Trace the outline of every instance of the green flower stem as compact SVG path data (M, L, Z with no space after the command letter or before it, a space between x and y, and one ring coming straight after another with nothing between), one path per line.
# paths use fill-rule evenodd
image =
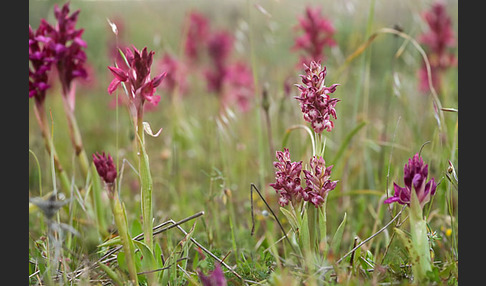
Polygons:
M141 204L143 224L144 242L153 255L153 214L152 197L153 183L150 171L149 158L145 148L143 120L143 104L137 114L137 138L139 162L139 172L141 188L141 198L142 196ZM148 285L156 285L156 275L152 272L147 274ZM150 266L153 270L156 266L152 264Z
M318 217L317 213L317 209L312 203L308 203L307 205L308 227L309 235L310 247L309 251L314 252L318 249L318 236L316 230L318 230L318 223L317 221Z
M152 204L152 194L153 184L149 164L149 159L145 149L144 133L143 122L142 118L143 113L139 111L137 118L137 141L138 145L139 167L139 171L141 186L141 196L142 198L141 203L143 222L144 242L152 252L153 249L153 236L152 219L153 215Z
M327 233L326 204L326 200L320 207L316 208L312 203L308 203L307 206L308 226L310 246L310 251L315 252L319 251L321 246L323 251L327 251L327 238L326 231Z
M423 217L422 207L415 192L411 192L411 201L409 211L409 216L411 231L412 251L411 249L412 263L412 269L416 282L423 282L427 280L427 272L431 270L431 260L429 248L429 244L427 234L426 222Z
M93 201L94 205L93 206L96 214L96 218L98 226L100 232L103 236L108 234L107 232L106 221L105 210L104 206L102 202L101 193L102 189L101 185L101 181L99 176L94 175L96 176L92 176L92 191ZM92 162L91 167L91 174L97 174L96 166Z
M322 133L318 133L314 132L314 137L316 141L316 144L315 142L316 147L315 151L313 154L314 156L318 156L323 157L325 149L327 137L323 136Z
M128 230L128 226L124 204L120 201L118 195L114 190L114 184L110 185L104 184L108 189L110 196L111 207L114 217L120 239L123 246L123 250L125 254L125 260L129 273L130 278L132 281L133 285L138 285L138 280L136 268L135 264L134 247L133 241L129 235Z
M327 195L323 203L318 209L318 216L317 220L319 228L319 232L320 236L318 238L318 244L324 249L322 249L324 253L326 253L328 249L327 240L327 219L326 215Z
M54 164L55 170L60 181L62 189L67 193L70 193L71 186L70 181L67 175L60 162L52 140L51 135L48 129L46 122L47 122L45 114L44 106L43 102L36 101L34 107L34 112L38 123L41 130L41 133L43 137L46 149L49 155L53 154Z

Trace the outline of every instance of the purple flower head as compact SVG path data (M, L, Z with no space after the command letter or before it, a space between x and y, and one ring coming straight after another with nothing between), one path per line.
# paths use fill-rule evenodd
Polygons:
M415 191L421 207L430 201L430 197L435 194L437 185L433 177L429 182L426 183L428 172L428 165L424 165L423 159L417 153L412 157L404 167L404 181L405 187L400 187L398 184L394 183L394 195L383 202L389 204L390 203L397 202L400 204L410 206L411 198L411 192Z
M209 33L209 26L208 19L203 15L197 12L191 12L189 18L189 23L187 35L185 45L185 54L191 62L199 60L201 54L201 50L206 44L208 39Z
M334 124L330 117L337 119L335 107L340 100L336 98L331 98L329 94L334 93L338 84L334 84L327 88L324 83L326 74L327 74L326 67L321 67L320 62L311 61L309 67L304 63L306 75L301 75L303 85L297 85L301 95L295 98L300 101L301 110L303 113L305 121L310 122L312 127L315 132L320 133L325 130L330 132L333 128Z
M226 286L227 284L225 277L220 265L215 263L215 267L213 271L207 276L206 276L200 271L199 270L198 275L203 285L204 286Z
M287 205L291 200L300 201L302 197L301 192L302 194L303 189L301 183L300 175L302 170L302 161L298 162L291 162L290 157L289 149L285 148L284 147L284 151L277 151L276 154L277 161L273 162L275 169L276 167L275 178L276 182L269 185L280 195L279 201L279 205L283 206Z
M104 151L101 155L97 152L95 152L97 153L92 155L94 164L100 177L104 180L105 183L110 184L114 183L115 180L117 176L117 172L112 158L111 155L106 156Z
M148 52L146 47L140 52L133 46L133 53L128 47L126 50L125 55L128 65L124 62L119 65L122 67L108 67L114 76L114 78L108 88L109 95L114 92L121 82L124 82L128 91L130 100L134 103L137 111L141 110L146 101L151 103L157 105L160 100L160 96L154 94L157 86L159 86L166 75L165 72L156 76L152 79L150 79L151 66L153 59L154 52L152 51Z
M221 94L223 87L224 80L228 69L227 64L228 57L230 56L233 46L233 37L227 32L223 30L212 33L210 36L207 43L208 54L211 62L211 68L205 71L205 78L206 76L208 90Z
M326 198L329 191L333 190L336 186L338 181L330 181L331 170L333 166L326 167L324 159L321 157L313 156L310 161L311 171L303 170L306 184L306 188L302 194L304 200L309 202L313 204L317 207L321 206L324 202Z
M440 77L436 74L456 64L456 59L453 53L448 52L448 48L453 47L455 44L454 32L452 28L452 24L451 19L447 13L445 5L442 1L438 1L432 5L431 9L423 13L423 17L427 23L429 30L421 35L419 37L419 41L427 47L427 55L430 63L434 89L438 89L440 86ZM420 90L425 91L429 91L428 80L424 63L419 72L420 86Z
M54 59L50 50L48 49L46 43L50 40L45 35L46 29L45 22L41 22L41 23L35 32L29 24L29 98L35 98L36 102L41 103L45 100L46 91L50 86L48 83L48 72L51 68Z
M303 64L312 60L315 61L326 59L323 51L326 46L335 46L336 43L333 37L335 30L331 21L322 16L320 7L311 8L306 6L305 15L298 18L299 23L295 28L303 31L304 34L296 38L294 46L291 48L294 50L302 50L305 55L301 57L301 61Z
M233 46L233 37L228 32L224 30L213 32L210 36L207 43L208 53L210 58L215 65L224 65L232 50Z
M60 8L56 3L54 6L54 14L57 21L56 25L52 26L43 19L41 19L41 25L45 25L46 29L46 37L50 39L46 43L51 51L55 59L60 81L62 86L64 95L68 94L73 80L78 77L83 78L87 78L87 74L86 70L83 66L86 60L86 55L83 49L87 47L86 43L81 37L85 29L75 29L75 27L80 10L75 11L70 16L69 1Z

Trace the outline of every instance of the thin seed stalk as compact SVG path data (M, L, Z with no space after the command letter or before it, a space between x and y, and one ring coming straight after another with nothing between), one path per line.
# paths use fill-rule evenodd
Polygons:
M426 222L423 216L422 208L415 192L412 192L409 213L410 227L412 247L412 271L416 282L423 282L427 280L427 272L432 270L431 267L431 261L427 231Z

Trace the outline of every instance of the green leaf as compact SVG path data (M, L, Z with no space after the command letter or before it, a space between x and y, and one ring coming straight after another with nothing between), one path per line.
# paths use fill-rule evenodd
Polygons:
M145 271L154 270L155 268L156 262L153 253L145 243L141 241L133 240L132 240L137 248L139 249L142 255L143 259L141 260L142 262L142 269Z
M402 243L404 244L405 248L410 249L412 248L412 243L409 236L403 231L402 230L398 228L394 228L394 230L397 234Z
M303 214L302 222L301 227L299 231L299 236L301 245L304 252L307 251L311 250L310 246L311 246L310 242L310 238L308 222L308 218L307 211L304 211Z
M142 233L142 225L140 221L141 220L133 220L130 227L129 234L133 237L134 237L139 234Z
M127 265L126 267L125 254L124 252L119 252L117 255L117 261L120 268L121 269L128 272Z
M105 272L115 285L123 285L123 283L121 277L113 270L108 266L102 263L98 263L98 264L103 271Z
M113 238L106 241L102 243L97 246L99 248L107 247L115 245L117 245L121 244L121 240L119 236L117 236Z
M130 66L130 64L129 64L127 59L123 51L119 48L118 51L124 61L127 66Z
M344 228L345 227L347 215L345 211L344 216L344 217L341 223L338 227L332 239L331 244L331 248L333 253L336 254L339 252L340 245L342 240Z
M327 253L328 249L327 240L327 228L326 207L326 202L324 202L322 206L317 209L317 215L318 213L317 221L319 232L318 243L324 243L325 247L324 248L325 253Z
M156 268L163 268L162 255L162 251L160 246L157 242L154 247L154 258L156 262ZM161 282L162 276L162 272L164 271L158 271L157 277L157 281Z
M297 218L293 212L291 212L283 207L280 207L280 211L285 215L295 233L296 232L300 229L299 228Z

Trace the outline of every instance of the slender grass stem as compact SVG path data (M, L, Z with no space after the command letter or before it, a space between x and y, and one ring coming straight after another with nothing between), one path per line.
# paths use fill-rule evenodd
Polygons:
M71 141L77 158L80 165L82 173L85 178L91 178L93 184L92 197L93 204L99 231L104 234L106 231L105 212L101 197L102 190L98 176L94 176L91 174L96 174L96 169L94 165L90 163L82 141L82 137L74 112L74 108L70 106L67 98L69 91L62 95L63 104L68 124ZM74 90L70 91L74 93Z
M391 220L382 228L372 235L357 245L351 250L343 256L337 261L336 260L336 265L340 263L342 261L348 256L352 254L360 247L375 237L386 229L399 217L406 206L403 206L402 208L396 216Z
M42 196L42 186L41 171L40 164L38 159L34 152L30 149L29 148L29 153L31 153L34 158L35 159L38 170L39 182L39 196Z
M61 184L62 189L69 194L71 188L70 185L70 181L59 159L55 148L52 140L53 136L49 131L47 124L46 114L44 107L44 102L40 102L36 101L34 107L34 112L42 134L47 152L53 158L55 171L57 174ZM55 182L53 180L54 187L55 189Z

